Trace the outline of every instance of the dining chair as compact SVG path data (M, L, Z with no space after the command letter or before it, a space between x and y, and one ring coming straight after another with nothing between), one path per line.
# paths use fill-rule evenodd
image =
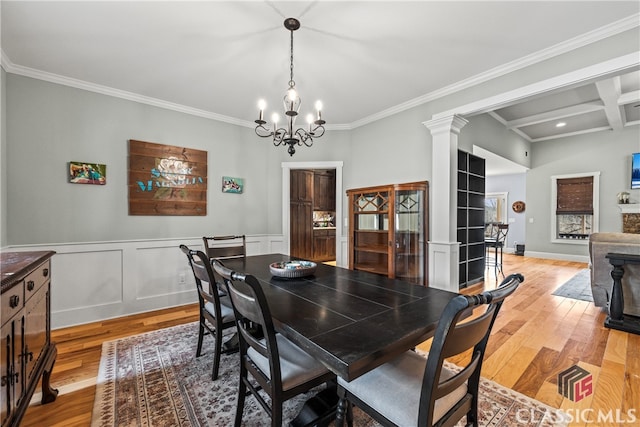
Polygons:
M505 279L498 288L475 295L460 295L452 299L445 308L436 329L430 350L426 358L413 351L407 351L400 356L349 382L338 377L338 393L340 398L336 426L342 427L345 415L349 425L353 425L352 404L356 405L378 422L386 426L454 426L466 415L467 426L478 426L478 394L482 361L493 323L505 299L525 280L521 274L512 274ZM466 352L470 353L466 363L459 367L445 364L445 359ZM483 307L487 309L476 317L468 317L469 310Z
M275 427L281 426L283 417L283 403L288 400L315 387L335 380L335 375L319 362L295 344L275 330L270 309L263 291L258 281L254 276L232 271L216 260L212 263L214 270L224 279L234 310L240 340L240 378L235 423L236 427L241 425L246 395L252 395L271 417L271 425ZM266 401L259 391L264 391L268 395L271 405ZM315 420L314 425L323 421ZM262 333L256 335L256 329Z
M506 244L506 239L509 229L509 224L497 223L489 223L490 231L487 237L485 239L485 250L487 251L485 259L486 268L493 267L496 279L498 279L498 271L501 273L504 279L504 274L502 266L503 262L503 249ZM493 250L493 257L489 254Z
M204 251L211 259L225 259L242 258L246 257L246 235L227 235L225 236L219 236L203 237Z
M214 361L212 371L212 380L217 380L221 354L237 352L239 347L222 348L223 330L235 327L235 319L230 303L226 305L221 303L221 297L218 293L213 271L209 258L204 252L193 250L183 244L179 247L186 255L193 272L198 294L199 306L199 327L196 357L200 357L202 353L203 338L206 333L213 336L215 341L214 348Z

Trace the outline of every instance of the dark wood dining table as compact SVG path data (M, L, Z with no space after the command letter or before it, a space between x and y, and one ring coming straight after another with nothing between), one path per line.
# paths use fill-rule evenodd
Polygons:
M438 289L421 286L371 273L346 269L318 263L315 273L307 277L292 279L273 277L269 265L275 262L289 261L295 259L283 254L269 254L224 261L225 266L235 271L253 275L260 281L268 301L276 330L320 361L337 375L349 381L413 348L433 335L439 319L447 303L458 294Z

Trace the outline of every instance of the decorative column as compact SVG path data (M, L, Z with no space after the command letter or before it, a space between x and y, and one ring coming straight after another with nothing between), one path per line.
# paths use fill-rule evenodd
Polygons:
M428 121L422 123L430 130L432 137L432 177L430 185L431 210L430 214L431 222L431 238L429 242L429 286L455 292L459 292L459 244L456 231L457 223L457 162L458 138L460 130L469 122L460 116L454 115Z

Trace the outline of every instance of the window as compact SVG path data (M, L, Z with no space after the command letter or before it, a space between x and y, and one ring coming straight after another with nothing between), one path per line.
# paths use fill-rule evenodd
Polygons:
M485 224L500 223L507 223L507 192L501 192L499 193L487 193L485 196ZM485 237L490 237L491 227L485 227Z
M552 235L552 241L566 243L586 243L591 233L598 231L599 181L599 172L591 173L570 175L552 176L552 219L551 223Z
M499 193L487 193L485 196L485 223L507 223L507 192L501 192Z

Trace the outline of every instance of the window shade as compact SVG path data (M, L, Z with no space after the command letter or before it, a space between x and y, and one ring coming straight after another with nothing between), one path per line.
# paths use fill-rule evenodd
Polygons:
M593 215L593 176L576 178L560 179L557 180L557 207L556 214Z

